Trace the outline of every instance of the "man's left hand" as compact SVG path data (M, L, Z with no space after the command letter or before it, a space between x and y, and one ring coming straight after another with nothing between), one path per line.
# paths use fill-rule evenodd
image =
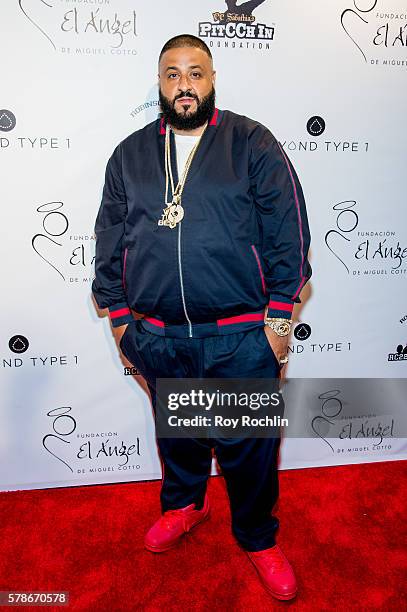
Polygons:
M278 336L271 328L266 325L264 328L265 333L272 349L279 363L281 359L287 356L288 349L289 335L285 336Z

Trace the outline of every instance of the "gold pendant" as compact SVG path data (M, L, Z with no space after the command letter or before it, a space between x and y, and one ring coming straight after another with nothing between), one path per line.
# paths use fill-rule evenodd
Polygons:
M183 219L184 215L184 210L181 204L175 202L180 202L179 198L174 198L173 202L163 209L162 218L158 222L158 226L167 226L172 229Z

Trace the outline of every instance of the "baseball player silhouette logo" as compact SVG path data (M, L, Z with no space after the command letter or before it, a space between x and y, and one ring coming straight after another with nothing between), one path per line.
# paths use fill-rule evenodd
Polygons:
M232 0L225 0L227 5L228 11L241 15L251 16L254 10L266 0L250 0L242 3L238 6L236 1Z
M217 21L220 23L227 23L231 21L235 21L240 18L249 21L254 22L255 18L252 12L266 0L249 0L238 5L235 0L225 0L227 7L227 11L224 13L218 13L218 17Z

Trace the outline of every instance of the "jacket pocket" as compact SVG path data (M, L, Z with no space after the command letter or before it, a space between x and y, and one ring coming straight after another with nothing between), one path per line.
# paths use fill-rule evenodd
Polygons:
M252 243L251 248L252 252L256 260L257 265L261 283L262 289L263 294L266 294L266 287L264 275L259 255L258 254L256 247Z

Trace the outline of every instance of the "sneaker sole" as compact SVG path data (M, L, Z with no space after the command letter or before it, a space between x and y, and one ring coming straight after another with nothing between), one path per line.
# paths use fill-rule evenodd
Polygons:
M172 543L164 547L155 547L144 543L144 547L151 552L158 553L167 551L177 546L184 536L186 535L193 529L204 522L209 519L210 515L210 510L208 510L207 514L200 520L192 526L188 532L181 534L179 538Z
M295 591L291 593L287 594L281 594L277 593L272 590L266 585L263 582L263 585L267 592L275 598L281 600L288 600L292 599L297 595L298 591L298 589Z

